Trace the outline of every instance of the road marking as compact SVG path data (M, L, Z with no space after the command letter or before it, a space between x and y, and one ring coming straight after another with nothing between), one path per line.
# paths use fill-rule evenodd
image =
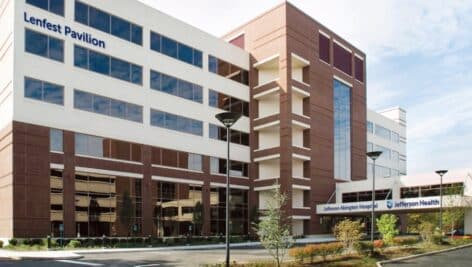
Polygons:
M56 260L57 262L61 262L66 263L79 265L92 266L103 266L103 264L87 262L78 261L68 260Z
M134 267L147 267L160 266L160 264L149 264L145 265L137 265Z

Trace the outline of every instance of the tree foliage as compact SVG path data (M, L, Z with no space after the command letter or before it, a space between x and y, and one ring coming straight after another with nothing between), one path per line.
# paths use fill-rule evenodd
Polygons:
M286 204L287 199L286 195L281 193L278 187L274 191L272 197L267 200L267 209L262 212L262 216L257 226L257 232L262 245L267 249L269 253L274 259L278 267L282 264L284 258L288 248L292 245L293 241L290 236L290 229L289 218L286 216L282 207Z
M398 219L395 215L391 214L382 214L376 221L378 231L381 233L383 241L387 244L391 244L395 236L398 235L399 231L397 228L397 223Z
M349 219L344 219L346 220L341 221L334 226L333 232L337 240L343 244L345 250L349 251L353 251L355 245L363 236L363 232L365 225L359 221L353 221Z
M194 225L193 232L197 231L197 228L201 231L204 221L204 208L201 202L199 200L195 205L193 213L192 221Z

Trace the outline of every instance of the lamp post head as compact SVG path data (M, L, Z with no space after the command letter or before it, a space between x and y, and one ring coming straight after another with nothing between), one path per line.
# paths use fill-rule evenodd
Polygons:
M224 113L220 113L215 116L225 127L229 128L235 123L236 123L241 116L241 113L229 112L222 112Z
M382 153L382 151L370 151L372 152L367 152L366 155L370 158L375 161Z
M442 177L444 175L449 171L447 170L439 170L435 171L435 172Z

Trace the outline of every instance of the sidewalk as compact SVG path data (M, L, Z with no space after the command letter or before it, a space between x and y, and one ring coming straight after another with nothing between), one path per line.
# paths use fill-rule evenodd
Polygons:
M0 259L28 260L41 260L56 259L54 260L79 259L83 257L83 256L77 254L70 251L16 251L0 249Z
M77 259L83 257L81 254L91 254L112 253L135 252L169 251L186 250L204 250L221 249L225 248L225 243L220 244L202 245L194 245L162 247L142 248L114 248L92 249L71 250L63 251L16 251L0 249L0 258L19 259L41 260L50 259L58 260L69 259ZM319 243L336 241L334 237L330 235L314 235L299 239L295 241L296 244ZM231 244L231 248L246 248L253 247L251 248L261 247L261 242L244 242L242 243L237 243Z

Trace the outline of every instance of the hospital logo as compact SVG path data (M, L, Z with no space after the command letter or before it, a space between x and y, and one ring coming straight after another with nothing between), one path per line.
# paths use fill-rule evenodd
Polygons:
M392 200L388 200L386 204L388 209L392 209L393 208L393 204L394 204Z

